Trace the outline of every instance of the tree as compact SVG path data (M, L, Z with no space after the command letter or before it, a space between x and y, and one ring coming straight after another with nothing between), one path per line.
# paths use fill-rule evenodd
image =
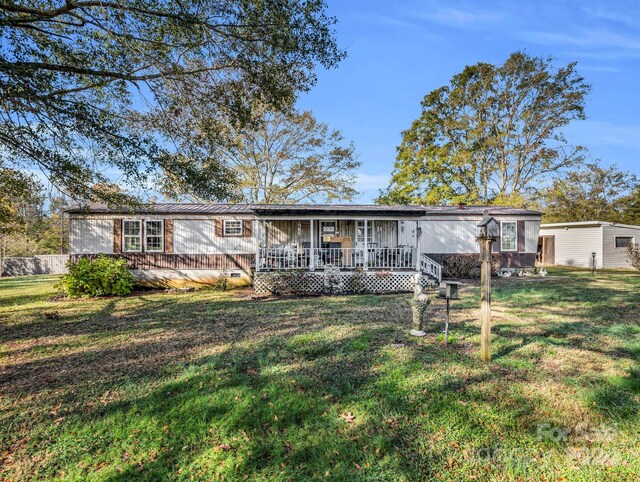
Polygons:
M640 185L639 183L631 193L621 201L623 211L621 221L622 223L634 225L640 225Z
M636 243L628 244L627 251L627 260L631 266L640 271L640 244Z
M185 131L180 151L192 153L200 150L194 157L210 160L211 165L224 167L230 175L237 180L235 198L250 203L274 203L327 202L353 199L358 193L353 187L356 169L361 165L356 161L353 144L347 144L339 131L330 129L328 125L317 121L310 111L298 112L293 110L284 113L271 110L263 103L255 103L252 107L252 122L247 125L230 125L212 115L206 104L180 109L177 116L164 125L168 118L163 115L153 118L148 122L168 130L182 127ZM164 189L164 195L179 199L189 194L186 189ZM219 171L217 167L210 171L214 174ZM175 188L180 183L172 183Z
M20 231L25 221L25 214L24 206L30 204L37 202L42 187L35 177L17 170L9 169L0 167L0 266L2 266L2 261L7 254L7 245L10 237Z
M129 202L123 191L94 189L109 182L108 172L117 171L119 185L134 188L152 185L164 172L190 186L193 193L204 198L223 198L230 192L225 179L213 184L202 182L199 159L178 163L169 138L159 138L141 129L137 121L140 113L163 105L167 90L179 90L187 98L198 99L203 78L216 94L213 104L233 121L245 121L249 102L257 98L278 110L291 105L297 93L315 84L315 66L334 67L345 55L335 44L332 29L335 19L326 15L325 0L242 0L185 2L168 0L58 1L33 0L29 1L1 0L0 5L0 166L16 168L40 168L54 185L75 198L94 201Z
M467 67L452 78L449 85L441 87L426 95L422 103L422 114L403 134L402 144L397 148L397 158L390 185L377 200L383 203L413 203L524 204L535 188L551 175L583 161L583 148L570 146L561 130L574 119L584 119L584 100L591 87L577 74L575 62L556 69L551 58L532 57L522 52L515 52L500 66L482 63Z
M626 207L630 191L637 182L636 178L632 174L618 170L615 165L605 169L595 162L586 164L582 169L570 172L563 177L554 180L551 186L542 191L542 208L545 222L560 222L600 220L614 222L623 222Z
M41 189L40 183L32 176L17 170L9 169L0 167L0 233L7 233L13 231L21 220L20 205L21 203L33 201Z

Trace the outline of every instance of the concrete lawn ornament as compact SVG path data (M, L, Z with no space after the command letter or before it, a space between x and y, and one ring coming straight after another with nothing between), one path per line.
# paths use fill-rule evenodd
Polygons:
M412 323L412 328L410 332L411 335L421 337L427 335L423 330L424 316L431 302L431 300L423 287L421 283L421 274L417 274L412 277L412 285L414 294L412 299L409 302L412 309L412 314L413 318Z
M340 269L336 266L330 265L326 265L324 273L324 284L325 292L332 294L340 294L344 292L344 283L341 276Z

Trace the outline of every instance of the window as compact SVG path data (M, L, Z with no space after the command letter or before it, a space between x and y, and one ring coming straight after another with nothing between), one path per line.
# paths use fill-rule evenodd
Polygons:
M501 224L501 251L516 251L517 247L517 222L513 221L502 221Z
M140 252L142 249L141 221L137 220L123 220L123 229L124 251L129 252Z
M364 244L364 231L365 231L364 227L365 221L363 220L357 220L356 239L356 244ZM367 244L371 244L373 240L373 234L374 230L373 221L368 223L367 230Z
M615 248L626 248L630 245L634 243L634 239L633 237L621 236L616 236L615 239Z
M150 252L162 252L164 249L163 243L164 239L163 232L163 220L147 220L145 224L145 251Z
M242 236L243 232L243 222L240 220L224 220L223 225L223 236Z
M334 221L321 221L320 226L321 224L321 234L324 235L332 235L336 234L336 224L338 224Z

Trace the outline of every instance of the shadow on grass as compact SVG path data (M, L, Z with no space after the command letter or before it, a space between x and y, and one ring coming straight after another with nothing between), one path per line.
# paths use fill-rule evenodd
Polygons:
M471 473L487 475L483 462L472 456L475 451L496 442L535 446L534 415L540 400L517 390L521 382L535 381L535 371L498 365L478 366L476 341L444 347L433 340L442 328L442 313L427 327L429 336L420 340L406 336L410 315L405 296L379 298L371 296L276 301L268 303L245 303L236 299L147 296L137 297L123 310L119 300L108 300L97 313L73 315L54 322L39 319L2 328L2 338L27 344L41 337L89 337L92 343L85 350L7 364L0 376L0 392L15 394L15 405L0 416L18 426L31 426L29 446L16 456L28 459L33 453L44 453L39 469L41 477L62 477L81 479L91 477L107 480L212 479L222 475L234 479L308 479L431 480L448 470L451 480L462 480ZM501 323L494 331L497 363L512 359L515 352L531 345L564 347L566 338L611 357L637 356L634 344L621 351L600 349L590 338L607 335L620 342L638 334L630 323L601 321L611 308L593 309L594 303L604 303L602 288L580 281L579 289L552 282L556 294L547 294L543 284L529 286L523 295L517 286L496 287L502 304L517 297L518 309L543 312L582 294L592 300L564 315L563 321L534 324ZM631 420L637 416L637 371L627 377L605 380L595 377L588 404L610 421ZM463 339L477 337L477 321L454 310L452 330ZM634 302L636 294L610 292L606 303ZM565 413L555 411L546 416L558 426L563 426ZM542 467L513 473L524 478ZM474 304L469 299L460 303L461 310ZM406 346L392 349L390 343L402 341Z

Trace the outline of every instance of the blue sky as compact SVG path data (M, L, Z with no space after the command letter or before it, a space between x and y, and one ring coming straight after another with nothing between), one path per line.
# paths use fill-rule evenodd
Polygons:
M577 121L565 130L570 143L586 146L594 157L600 158L605 165L615 164L640 176L640 1L442 1L328 0L331 14L338 18L337 35L340 46L349 54L336 70L319 70L317 86L299 99L298 107L312 110L318 119L342 131L346 138L354 142L362 165L358 177L358 189L364 193L355 202L371 202L386 185L395 160L395 149L400 141L400 134L420 114L420 102L426 93L444 84L465 66L480 61L501 64L514 50L524 50L531 55L556 57L558 65L578 61L578 71L594 87L587 101L587 121Z

